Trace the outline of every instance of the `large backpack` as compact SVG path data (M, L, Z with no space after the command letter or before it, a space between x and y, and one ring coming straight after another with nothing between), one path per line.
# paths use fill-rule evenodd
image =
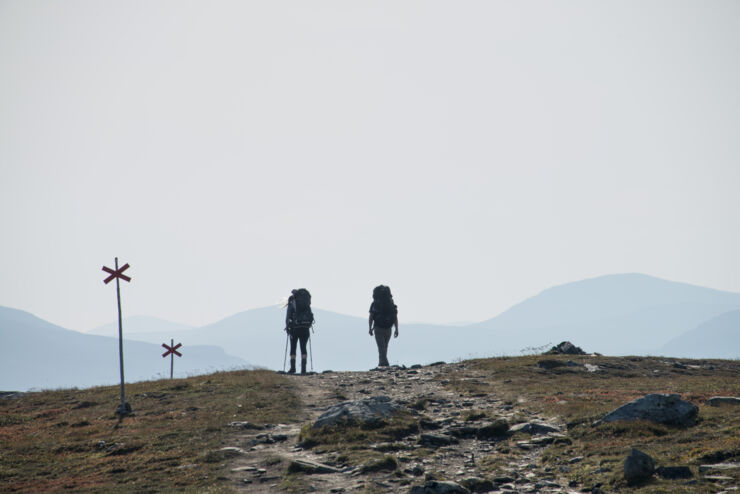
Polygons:
M289 323L289 328L307 328L312 326L314 322L314 317L310 307L311 303L311 296L308 290L301 288L292 291L293 294L291 303L293 307L293 316Z
M373 289L373 296L372 315L376 327L389 328L395 324L397 316L397 306L394 304L391 292L389 287L384 285L379 285Z

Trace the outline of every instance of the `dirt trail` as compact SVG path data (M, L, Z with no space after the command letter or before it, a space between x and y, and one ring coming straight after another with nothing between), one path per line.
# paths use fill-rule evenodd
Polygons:
M494 395L462 396L444 387L450 372L458 372L457 379L476 381L482 377L463 363L434 365L409 369L395 367L364 372L333 372L303 376L287 376L299 387L304 404L303 422L295 424L278 424L262 430L241 430L234 434L232 444L245 452L230 462L230 484L241 492L260 493L284 492L280 487L283 472L291 460L305 460L336 466L341 472L304 475L305 489L310 492L347 492L408 493L412 485L421 485L429 473L457 481L471 477L481 477L479 460L494 453L494 442L472 438L460 438L458 443L438 447L432 456L419 459L412 454L417 447L418 435L405 439L399 452L394 453L400 463L398 471L360 474L359 469L337 465L336 456L330 451L320 454L296 446L301 426L313 421L329 406L348 400L357 400L379 395L390 396L393 400L409 404L425 397L429 403L423 414L444 427L471 424L464 422L463 415L470 410L486 412L489 417L510 418L515 412L527 414L524 404L506 404ZM519 444L522 453L516 462L504 467L506 474L496 479L497 488L490 492L568 492L551 473L540 471L535 463L545 444ZM532 415L531 420L546 420Z

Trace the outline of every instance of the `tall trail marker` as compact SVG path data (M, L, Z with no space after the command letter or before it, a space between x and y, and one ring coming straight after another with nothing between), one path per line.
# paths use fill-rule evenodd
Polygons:
M131 413L131 407L125 400L124 375L123 343L122 334L122 316L121 309L120 286L119 279L130 282L132 278L122 273L130 267L128 262L119 269L118 264L118 259L116 256L115 261L115 269L113 269L103 266L102 270L110 275L103 282L107 284L114 279L116 280L116 286L118 313L119 339L119 353L121 385L121 404L115 412L121 417Z
M182 357L181 353L176 350L182 346L181 342L174 346L174 341L172 338L170 346L169 346L164 343L162 345L167 351L162 354L163 359L168 355L172 356L171 357L171 371L170 378L173 379L173 368L174 356Z

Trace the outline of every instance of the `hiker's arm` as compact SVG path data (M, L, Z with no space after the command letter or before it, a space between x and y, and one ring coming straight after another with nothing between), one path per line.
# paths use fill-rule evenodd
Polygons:
M369 333L372 337L373 333L373 318L372 313L369 317L368 324L369 322Z
M395 324L395 330L394 337L398 337L399 333L398 326L399 328L398 318L396 315Z

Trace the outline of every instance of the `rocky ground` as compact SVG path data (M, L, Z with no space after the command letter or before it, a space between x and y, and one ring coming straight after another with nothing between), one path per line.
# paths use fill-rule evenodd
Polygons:
M271 425L261 429L246 423L235 424L232 445L235 451L230 470L231 484L240 491L262 493L290 490L313 492L373 492L382 493L409 492L412 487L436 479L455 481L483 492L579 492L548 468L538 466L538 457L548 444L563 439L565 426L555 417L539 416L528 410L526 401L507 402L490 393L458 394L445 385L452 370L458 378L474 383L483 376L466 363L440 364L406 369L395 367L364 372L332 372L303 376L289 376L300 388L306 414L304 423ZM330 406L346 400L359 400L382 394L412 410L423 407L422 430L398 441L369 446L394 455L398 463L398 469L362 472L360 467L344 465L336 452L322 448L302 448L298 440L301 426L315 420ZM509 421L542 424L550 426L531 431L531 440L512 442L497 439L497 431L485 431L496 427L492 417ZM497 449L516 448L516 460L499 466L495 477L490 477L490 470L483 472L482 460L496 453ZM303 476L300 486L291 486L283 481L286 467L298 469L302 465L327 471ZM423 456L414 453L422 448L426 451Z

